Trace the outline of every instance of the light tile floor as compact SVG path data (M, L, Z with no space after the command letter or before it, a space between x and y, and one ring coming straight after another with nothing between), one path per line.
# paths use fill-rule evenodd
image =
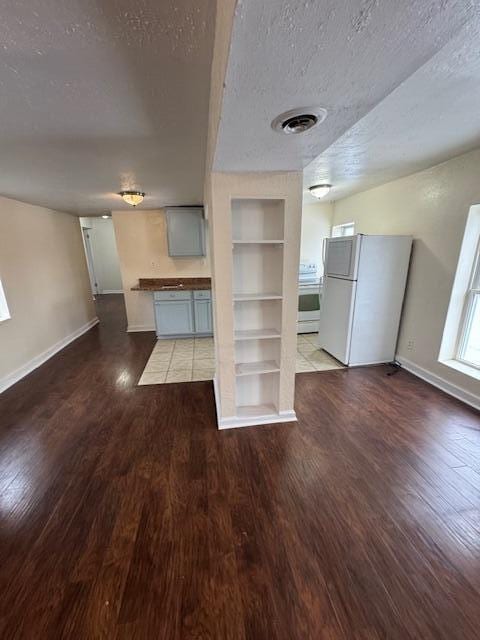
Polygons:
M325 352L317 347L318 333L312 333L310 334L301 334L297 336L297 348L296 373L316 371L322 371L345 368L340 363Z
M197 338L162 340L157 341L140 379L137 385L147 385L180 382L187 382L213 379L215 370L213 338ZM302 334L297 337L297 349L296 372L321 371L344 368L338 362L316 346L317 334Z
M213 344L213 338L207 337L205 338L193 338L173 340L158 340L153 350L138 384L143 385L179 382L187 382L213 379L215 367Z

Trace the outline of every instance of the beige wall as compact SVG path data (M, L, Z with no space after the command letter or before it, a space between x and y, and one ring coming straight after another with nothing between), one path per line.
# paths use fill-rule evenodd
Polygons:
M301 261L315 261L319 266L318 275L323 276L322 245L324 238L330 237L333 215L333 203L319 203L310 204L303 204L302 209L302 219L300 255Z
M204 201L207 202L206 193L210 171L212 167L216 147L216 143L223 101L224 87L224 82L230 49L233 22L237 0L216 0L215 34L210 79L210 92L208 126L206 160L206 173L204 189Z
M10 312L11 319L0 323L0 391L27 372L28 368L38 363L61 343L83 328L96 317L90 288L78 218L70 215L0 197L0 278L3 283Z
M357 233L374 234L411 234L414 238L414 248L397 351L400 357L409 361L422 372L435 376L460 389L478 398L480 394L480 382L437 361L465 226L470 207L480 201L480 149L459 157L427 170L336 202L334 206L334 224L355 221ZM409 348L409 342L413 342L413 348Z
M89 229L90 240L93 256L95 274L99 293L109 293L122 291L122 284L119 261L112 219L107 219L96 217L85 217L80 219L82 227Z
M165 213L162 209L145 211L139 210L112 212L127 312L128 329L132 331L154 330L154 320L152 294L148 292L134 292L130 289L138 283L139 278L198 277L210 277L210 268L207 258L172 258L168 256Z

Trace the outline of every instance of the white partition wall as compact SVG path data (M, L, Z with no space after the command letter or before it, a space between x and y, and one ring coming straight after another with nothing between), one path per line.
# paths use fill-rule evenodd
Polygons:
M212 174L208 197L213 280L216 354L217 360L215 387L219 428L226 428L296 420L293 404L296 348L297 286L301 221L302 179L299 173L263 174Z

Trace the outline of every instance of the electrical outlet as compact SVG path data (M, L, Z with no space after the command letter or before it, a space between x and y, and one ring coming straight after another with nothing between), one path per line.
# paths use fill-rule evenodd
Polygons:
M413 340L409 340L407 343L407 350L412 351L414 350L414 342Z

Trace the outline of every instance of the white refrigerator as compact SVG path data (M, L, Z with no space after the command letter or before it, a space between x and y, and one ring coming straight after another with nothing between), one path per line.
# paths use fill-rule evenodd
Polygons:
M357 235L327 239L324 249L324 280L319 323L319 346L345 365L354 366L384 363L394 361L400 319L412 245L412 236L401 236Z

